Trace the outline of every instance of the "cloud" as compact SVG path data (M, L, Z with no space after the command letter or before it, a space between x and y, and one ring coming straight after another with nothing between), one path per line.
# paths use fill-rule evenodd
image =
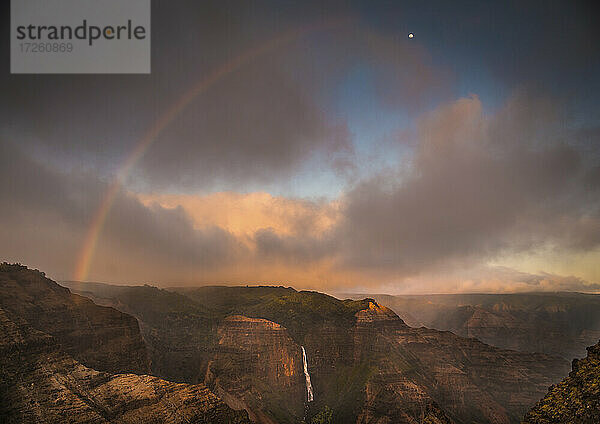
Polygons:
M222 76L210 84L157 138L136 169L135 182L147 186L205 188L212 184L239 184L245 182L263 182L275 177L288 177L315 155L336 160L353 154L344 122L332 119L331 114L306 93L309 87L290 78L282 64L295 53L284 54L290 43L262 52L259 48L295 29L317 22L315 14L293 16L292 11L284 13L277 22L262 16L243 1L236 5L236 17L226 11L221 3L175 2L167 7L153 3L152 74L146 76L122 75L1 75L0 88L4 94L0 100L0 112L4 117L0 133L19 138L20 145L46 160L64 167L86 167L110 176L152 125L197 84L210 79L219 69ZM258 51L239 66L227 70L227 64L249 51ZM247 22L237 20L251 14Z
M0 112L5 117L0 134L18 138L23 149L59 167L76 169L83 167L104 177L114 174L149 128L198 83L209 80L215 71L226 69L158 135L135 168L130 183L138 189L172 191L253 190L266 184L284 183L307 169L347 177L355 165L353 139L345 118L336 109L337 96L353 71L360 67L370 69L381 102L414 111L440 92L448 93L446 75L431 64L423 48L374 29L364 20L347 18L353 13L341 12L334 7L309 8L293 5L257 9L243 2L235 2L235 16L220 4L175 2L167 7L153 3L152 75L144 76L120 75L34 75L30 76L4 75L0 79ZM287 35L292 30L297 30L301 35L263 52L259 48ZM229 72L226 65L250 51L258 52Z
M403 170L402 177L392 172L382 174L361 183L347 194L341 212L344 218L337 231L344 267L383 268L401 277L437 268L466 265L489 260L505 251L518 252L548 244L567 249L592 249L600 244L599 192L584 183L589 165L576 148L568 143L569 132L559 126L553 106L544 102L533 104L525 95L517 95L495 114L485 115L478 97L465 98L440 107L420 120L416 151L408 170Z
M182 205L197 222L216 222L225 227L237 227L235 233L242 233L239 223L230 224L237 218L244 220L250 245L256 260L295 265L327 264L330 276L343 271L360 284L379 284L390 281L400 286L421 275L432 276L462 270L464 274L481 265L506 255L518 255L545 248L558 252L588 252L600 247L600 209L598 188L586 182L595 169L594 161L583 155L575 140L579 134L561 124L561 114L551 101L532 98L526 93L517 93L496 113L485 114L480 100L475 96L448 103L421 117L416 135L414 157L399 169L386 171L359 183L334 203L316 203L287 200L258 194L246 195L227 194L199 197L171 196L169 206ZM540 284L529 289L545 289L543 282L549 287L559 287L556 278L539 280ZM299 222L310 223L309 227L298 226ZM505 287L513 287L510 279Z
M309 288L372 287L417 288L427 280L441 291L492 290L553 290L560 289L593 290L597 287L575 272L576 277L560 277L554 273L534 273L535 278L496 273L490 278L484 265L504 256L526 255L543 247L556 252L595 252L600 246L599 188L588 181L595 171L594 155L584 155L576 141L578 133L561 123L561 115L550 101L533 100L521 92L495 113L485 113L476 95L443 105L419 118L412 157L394 170L387 170L360 182L334 201L301 200L262 193L221 192L204 195L119 192L102 232L91 268L92 279L123 282L208 283L280 282ZM34 160L8 142L2 142L0 196L12 205L0 211L0 228L8 241L0 247L0 256L32 265L60 278L69 278L91 219L108 185L95 175L72 170L58 170Z
M144 196L121 190L118 194L100 234L93 258L89 278L99 281L130 283L152 282L166 284L273 282L295 283L301 287L325 286L344 277L344 271L331 272L332 267L319 234L335 223L336 209L332 204L274 197L264 193L217 193L203 197L185 196ZM91 221L109 185L95 176L72 171L56 170L29 157L11 143L4 141L0 146L0 196L10 207L0 208L0 230L3 242L0 246L0 257L4 260L24 263L43 270L56 279L71 279ZM303 235L314 244L302 244Z
M0 256L6 259L35 265L60 278L70 278L70 271L74 269L91 219L109 185L89 175L56 171L27 157L18 149L6 142L0 145L0 196L9 206L0 210L0 225L4 241L0 249ZM214 226L196 229L191 220L181 207L172 209L153 205L146 207L131 194L121 191L116 198L110 214L103 228L95 260L96 276L109 280L159 280L204 269L210 270L231 264L244 255L245 247L227 230Z
M268 229L282 235L309 235L316 236L332 228L339 218L339 204L335 202L286 198L282 196L274 196L265 192L242 193L232 192L218 192L205 195L171 194L138 194L137 196L145 206L159 205L164 208L173 209L181 207L192 220L195 228L204 228L212 226L227 228L229 232L238 236L251 236L258 231Z
M552 273L529 273L516 270L508 267L496 266L486 266L478 265L466 270L458 270L446 271L445 275L435 274L427 274L406 279L402 285L387 285L380 288L390 293L402 294L461 293L496 293L541 292L574 291L588 293L600 293L600 283L589 282L579 277L559 275Z
M248 51L255 51L293 30L303 34L248 59L213 82L157 136L118 195L102 231L92 265L93 279L126 282L212 282L285 281L302 287L367 286L411 287L412 281L440 281L452 274L451 290L478 290L485 285L468 281L494 281L506 288L589 287L580 277L600 281L600 271L594 261L600 246L600 134L596 120L597 32L588 5L548 6L542 16L536 2L507 7L439 5L369 5L368 13L359 3L307 3L193 2L153 2L152 75L13 75L6 72L0 77L0 200L1 257L27 263L60 278L70 278L87 230L113 176L149 127L194 86ZM553 268L550 258L586 256L578 265L547 275L528 267L534 277L488 276L482 265L541 251L535 262ZM317 190L344 193L332 201L274 196L263 191L311 192ZM501 106L504 89L531 85L560 98L543 98L521 90ZM477 96L449 101L466 88L482 88L495 110L486 110ZM405 37L407 21L416 28L412 42ZM8 44L2 45L0 54L9 59ZM369 138L370 124L382 133ZM563 281L556 275L578 275ZM388 118L398 116L398 129Z

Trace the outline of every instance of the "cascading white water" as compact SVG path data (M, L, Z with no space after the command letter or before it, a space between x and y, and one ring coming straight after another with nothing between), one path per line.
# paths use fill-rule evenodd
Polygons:
M308 371L308 367L307 362L305 349L301 345L303 357L303 363L304 373L306 381L307 395L308 402L312 402L313 400L313 390L311 382L310 375Z

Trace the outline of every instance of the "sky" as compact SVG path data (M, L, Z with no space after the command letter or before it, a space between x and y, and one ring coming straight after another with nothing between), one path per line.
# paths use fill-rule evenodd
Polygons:
M303 289L400 293L504 292L570 290L600 292L600 33L594 1L330 1L326 2L264 1L152 1L152 72L148 75L10 75L8 2L3 1L0 90L0 259L38 268L57 280L84 280L125 284L190 285L213 284L281 284Z

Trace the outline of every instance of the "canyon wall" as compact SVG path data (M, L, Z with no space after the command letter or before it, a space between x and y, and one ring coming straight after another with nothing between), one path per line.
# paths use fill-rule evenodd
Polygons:
M71 293L45 277L42 273L17 265L1 264L0 269L0 423L165 423L246 424L250 423L246 412L233 410L203 384L193 385L170 382L154 376L140 374L149 368L148 356L135 319L111 308L98 306L89 300ZM99 368L112 371L106 372L90 368L92 364Z
M147 373L150 369L150 361L144 342L141 337L138 323L135 318L112 308L98 306L89 299L76 294L50 280L42 272L30 270L23 266L0 265L0 304L8 316L17 317L27 322L32 328L53 336L67 353L83 364L97 370L117 372Z
M331 407L335 423L411 423L415 422L456 423L485 422L502 424L518 422L523 415L546 391L548 386L560 380L568 371L568 361L543 354L522 353L495 348L475 340L436 330L410 327L392 311L371 299L343 301L316 292L301 292L281 287L217 287L176 290L177 294L192 302L184 310L158 306L170 296L165 290L143 287L130 287L108 295L104 292L104 301L135 312L147 334L156 334L151 351L157 352L167 339L157 323L165 321L178 326L173 332L194 332L196 315L206 317L212 332L206 345L196 349L200 369L189 369L185 382L200 378L234 409L245 409L253 420L260 423L300 423ZM152 292L151 310L163 313L155 316L155 322L144 321L136 292ZM314 402L307 402L302 368L301 345L305 347L314 393ZM169 363L169 351L163 348L164 362ZM188 342L181 339L180 344L188 349Z

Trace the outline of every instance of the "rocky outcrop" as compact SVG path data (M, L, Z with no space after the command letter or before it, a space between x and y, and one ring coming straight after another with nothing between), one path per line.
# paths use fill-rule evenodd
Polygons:
M98 304L113 307L136 318L139 322L142 337L146 344L151 360L151 373L169 380L191 383L204 382L209 356L209 349L215 338L218 324L208 309L194 302L183 295L149 286L115 286L99 283L72 283L63 283L72 290L91 299Z
M537 403L525 417L523 421L524 424L549 424L554 423L585 424L600 423L600 343L587 348L588 353L586 358L573 361L572 370L566 378L559 383L551 387L545 397Z
M502 348L528 352L538 352L561 356L568 360L585 356L585 348L600 339L600 296L591 294L573 293L521 293L514 294L407 295L401 296L376 295L376 300L392 309L410 325L414 327L424 326L435 329L449 331L464 337L475 337L487 344Z
M291 339L286 328L276 323L266 320L235 315L225 318L218 329L218 339L208 366L206 384L231 405L247 410L252 419L259 422L271 422L270 417L278 422L300 422L303 417L303 405L306 397L303 379L301 348Z
M400 352L392 339L398 330L409 328L398 316L389 309L378 304L374 301L370 301L367 308L358 312L354 332L354 360L356 364L368 364L373 371L365 385L365 398L357 422L361 424L380 423L455 423L452 419L442 410L423 386L427 378L418 374L421 366L417 358L406 352ZM383 339L387 335L391 336L390 340Z
M367 383L365 390L365 400L360 414L357 419L357 424L378 423L403 423L418 424L422 423L435 424L451 424L455 422L436 404L434 400L415 383L406 378L388 375L389 376L378 376Z
M25 321L34 329L53 336L64 351L83 364L98 370L113 372L149 373L150 362L145 345L141 337L137 321L132 317L112 308L99 306L86 298L72 293L67 289L46 278L44 274L19 265L0 264L0 305L9 317Z
M540 354L521 353L494 348L478 341L435 330L409 327L392 311L372 299L345 302L317 292L301 292L281 287L215 287L178 290L179 299L171 299L166 291L138 286L110 296L117 307L135 313L153 346L162 347L164 365L175 368L180 357L167 346L172 343L188 351L191 347L187 340L171 340L172 334L188 334L188 340L201 340L199 334L208 334L197 324L203 315L213 329L204 348L196 348L199 366L187 369L187 379L200 378L234 409L246 409L255 421L261 423L299 423L330 410L335 423L461 423L480 422L504 424L517 422L553 382L560 380L568 370L568 361ZM308 403L302 367L301 346L305 347L315 400ZM104 297L109 288L103 287Z
M96 371L81 364L61 350L55 338L34 329L24 323L17 323L10 319L4 310L0 308L0 421L7 423L185 423L249 423L245 413L235 412L203 385L176 384L147 375L125 374L112 374Z
M87 299L72 294L66 289L57 285L42 274L19 265L1 264L0 272L0 423L216 423L246 424L250 422L245 411L234 411L203 384L194 385L169 382L154 376L125 373L117 374L95 370L81 362L85 361L111 371L131 370L140 372L147 368L147 355L135 319L111 308L97 306Z
M408 327L388 309L375 304L358 313L355 334L356 360L371 363L376 366L376 371L367 384L367 416L386 416L394 422L412 422L398 417L391 419L385 410L413 411L412 419L416 419L422 411L434 411L441 408L446 412L435 419L462 422L517 423L519 418L535 400L536 396L566 372L567 362L561 359L540 354L527 354L493 348L473 339L465 339L448 332ZM377 401L378 395L387 398L387 402ZM383 405L378 409L372 405Z

